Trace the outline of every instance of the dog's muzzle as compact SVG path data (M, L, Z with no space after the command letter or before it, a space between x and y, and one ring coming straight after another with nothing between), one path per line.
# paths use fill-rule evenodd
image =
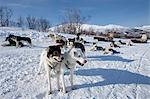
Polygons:
M58 62L63 62L61 61L65 58L61 57L60 60L59 60L55 58L53 59L56 60Z
M80 63L79 61L75 61L80 65L83 66L87 61L85 59L84 63Z

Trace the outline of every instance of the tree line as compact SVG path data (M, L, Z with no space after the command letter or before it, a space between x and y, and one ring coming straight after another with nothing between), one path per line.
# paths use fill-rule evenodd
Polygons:
M12 20L13 12L10 8L6 7L0 7L0 27L5 27L12 26L24 28L25 27L31 29L40 31L44 32L48 32L46 31L52 26L49 20L46 19L41 17L42 18L38 18L34 16L29 15L25 17L20 16L17 18ZM82 32L83 30L81 28L82 24L86 23L90 18L89 16L84 16L82 15L80 10L78 9L66 9L64 12L64 16L63 14L61 22L56 26L57 27L53 30L56 32L71 33L71 34L78 33Z
M26 17L19 16L19 17L13 20L12 21L13 12L10 8L2 6L0 8L0 27L7 27L11 26L24 28L25 27L31 29L40 31L45 32L51 27L50 21L46 19L41 17L42 18L38 18L34 16L29 15Z

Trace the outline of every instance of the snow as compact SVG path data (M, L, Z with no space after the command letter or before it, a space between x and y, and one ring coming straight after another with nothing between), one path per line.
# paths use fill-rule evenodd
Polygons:
M149 32L150 32L150 25L146 25L146 26L139 27L135 27L138 29L145 30Z
M83 24L82 27L83 30L89 30L89 32L92 28L94 31L95 32L103 32L104 33L108 31L106 30L115 30L120 31L118 30L123 31L124 31L130 28L118 25L115 25L111 24L103 26L97 25L95 25Z
M2 44L6 36L10 33L19 35L28 36L32 38L34 46L32 48L24 47L20 48L10 47L4 47L0 46L0 99L149 99L150 97L150 41L146 44L134 44L134 46L128 46L122 45L121 48L116 48L116 50L121 52L121 54L107 55L103 55L103 53L98 51L89 51L91 44L85 46L86 50L87 58L88 62L82 67L78 65L77 66L74 72L75 73L74 77L74 81L76 89L72 91L70 88L69 75L65 75L65 80L68 92L69 93L63 94L57 90L56 82L56 78L52 76L52 84L53 94L48 96L47 93L47 84L46 73L43 68L41 75L36 75L37 73L41 51L46 47L52 44L51 39L47 38L47 33L41 33L36 31L16 29L17 28L4 28L0 30L0 44ZM83 36L84 39L91 42L94 41L92 37L87 36ZM110 42L98 42L98 45L104 46L108 46ZM74 35L62 34L66 37L74 37ZM123 40L126 41L126 39ZM117 40L119 39L114 39Z
M124 34L129 33L131 35L135 36L136 35L140 35L141 31L145 31L144 32L146 31L150 37L150 25L147 25L139 27L129 27L118 25L113 24L103 25L96 25L86 24L82 24L81 27L82 30L88 31L92 31L98 34L100 33L104 33L102 34L107 33L110 31L112 31ZM61 25L56 26L52 27L48 30L52 31L56 31L54 30L59 27L59 28L63 26ZM135 31L135 29L139 29L139 31Z
M81 27L83 30L89 31L93 30L95 32L101 32L105 33L109 31L107 30L112 30L124 32L128 30L129 29L131 28L127 27L118 25L111 24L107 25L100 26L102 25L94 25L86 24L82 24ZM52 27L48 30L55 31L55 28L60 27L62 27L62 25L60 25Z

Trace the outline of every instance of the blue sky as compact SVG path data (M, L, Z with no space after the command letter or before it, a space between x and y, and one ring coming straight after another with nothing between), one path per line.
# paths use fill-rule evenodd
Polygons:
M87 15L91 16L91 18L88 22L88 23L93 24L103 25L110 24L116 24L126 26L134 26L149 25L150 23L150 0L0 0L0 6L6 6L10 8L14 11L14 17L21 16L26 16L31 15L39 17L43 17L48 19L50 20L52 24L56 24L60 23L61 19L63 15L63 10L71 8L80 9L82 13L82 15L86 16Z

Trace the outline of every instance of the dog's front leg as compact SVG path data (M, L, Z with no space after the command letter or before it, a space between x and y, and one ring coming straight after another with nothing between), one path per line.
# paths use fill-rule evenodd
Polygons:
M60 74L60 75L62 82L62 89L63 87L62 92L65 93L66 93L66 91L64 79L64 73Z
M16 41L16 48L20 47L19 46L19 42Z
M52 92L51 91L51 77L50 72L51 74L51 70L50 66L47 65L46 69L47 73L48 83L48 94L49 96Z
M76 89L74 88L73 79L73 69L70 69L70 81L72 90Z
M60 89L60 71L57 71L57 85L59 91Z

